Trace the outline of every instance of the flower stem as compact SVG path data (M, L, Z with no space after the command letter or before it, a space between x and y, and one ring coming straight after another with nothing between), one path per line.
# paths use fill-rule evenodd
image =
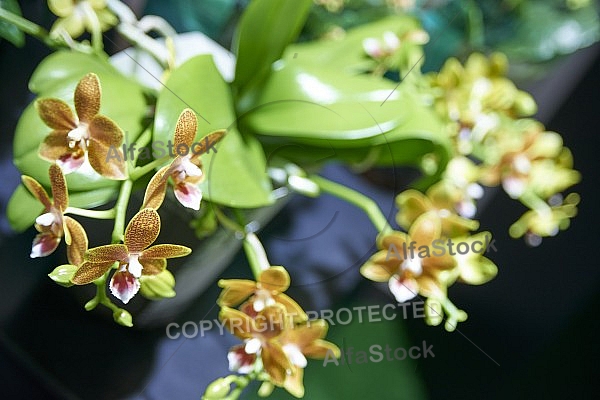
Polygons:
M309 179L316 183L322 191L330 194L348 202L358 207L363 210L380 233L391 228L390 227L386 218L377 204L370 198L361 193L317 175L310 175Z
M115 219L114 228L112 234L112 243L118 243L123 240L123 236L125 224L125 220L127 208L132 189L133 183L132 179L127 179L129 180L124 181L121 187L117 202L114 208L115 212Z
M87 22L91 25L91 31L92 47L96 53L103 53L103 39L101 26L97 16L92 7L89 3L85 2L82 5Z
M135 181L144 175L158 167L163 165L167 161L170 159L170 156L166 156L155 160L143 166L134 168L134 169L129 175L129 180Z
M243 247L254 277L257 281L262 272L270 267L270 262L269 262L264 248L257 236L253 233L247 233L244 238L243 243Z
M90 218L99 219L113 219L115 216L115 209L103 210L93 210L83 209L75 207L69 207L63 212L66 214L71 214Z
M50 37L47 31L42 27L20 16L2 8L0 8L0 19L9 23L16 26L17 28L25 33L38 39L48 46L52 48L56 47L57 43L52 39Z

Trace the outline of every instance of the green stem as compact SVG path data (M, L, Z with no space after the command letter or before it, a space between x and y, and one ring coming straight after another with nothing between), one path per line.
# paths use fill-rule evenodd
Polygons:
M112 234L112 243L118 243L122 241L125 227L125 220L127 208L133 184L133 180L129 179L124 181L121 187L117 202L114 208L116 213L115 217L114 228Z
M40 26L18 15L4 9L0 7L0 19L9 23L16 26L17 28L25 33L38 39L48 46L52 48L56 47L57 43L51 38L46 30Z
M532 210L535 210L539 212L546 211L550 212L551 208L546 202L537 196L537 195L530 191L525 191L519 198L522 204L523 204Z
M154 160L146 165L140 167L136 167L129 175L129 180L135 181L144 175L158 167L162 166L167 161L170 159L170 156L166 156L159 159Z
M96 53L103 53L103 40L101 25L98 19L97 15L90 4L86 2L82 4L85 16L85 17L91 28L92 47L93 47Z
M258 280L261 272L271 267L267 257L265 250L255 233L247 233L244 238L243 243L243 247L252 272L255 280Z
M241 235L245 235L245 230L243 226L239 224L227 217L219 207L213 205L213 210L219 222L226 228L236 233Z
M71 214L90 218L99 219L113 219L115 216L115 209L103 210L93 210L83 209L75 207L69 207L63 212L66 214Z
M317 175L310 175L309 179L316 183L322 191L330 194L348 202L358 207L364 211L371 220L375 227L381 233L391 228L378 205L370 198L361 193L340 184L336 183Z
M470 46L475 49L479 49L483 47L484 43L484 29L483 14L477 2L473 0L469 0L466 5L467 14L468 32L468 37Z

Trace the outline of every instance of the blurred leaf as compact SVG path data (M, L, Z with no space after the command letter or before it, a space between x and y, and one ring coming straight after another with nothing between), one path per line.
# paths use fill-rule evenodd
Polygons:
M4 38L13 44L18 47L22 47L25 43L25 36L23 32L18 29L18 27L5 21L0 21L0 38ZM0 0L0 9L3 9L19 16L23 15L22 14L17 0Z
M573 11L568 10L546 2L528 1L521 4L518 24L515 32L511 35L511 39L501 44L499 50L506 52L510 59L531 62L541 62L550 60L558 56L570 54L581 48L589 46L600 39L600 21L593 1L589 6Z
M240 19L234 39L233 48L237 58L235 79L233 83L238 99L237 109L244 111L251 107L254 102L255 91L259 91L262 84L270 72L272 63L279 59L287 45L296 39L305 21L312 4L312 0L254 0L249 5Z
M266 162L260 143L253 137L242 137L235 127L235 117L230 89L214 65L211 56L203 55L191 59L172 72L165 89L160 92L157 103L154 134L154 140L166 143L173 140L174 129L178 118L183 109L190 108L195 111L198 117L198 125L197 140L217 129L228 128L227 134L216 147L218 152L211 151L202 157L205 168L206 179L201 186L206 199L221 204L234 207L249 208L264 206L272 203L270 182L266 173Z
M55 97L63 100L73 107L73 96L76 85L85 74L93 72L98 75L102 88L101 113L113 119L123 130L127 142L133 142L142 131L142 121L146 111L146 103L141 86L123 76L104 59L91 55L65 51L60 51L49 56L43 60L35 71L29 83L30 89L41 97ZM47 127L39 117L33 102L24 111L17 125L13 145L14 163L22 173L33 177L45 186L49 186L48 173L49 163L38 156L38 146L50 132L51 128ZM119 182L104 178L99 175L85 175L79 172L75 172L66 176L69 189L75 192L105 187L118 188ZM105 192L108 196L105 201L109 199L111 192Z

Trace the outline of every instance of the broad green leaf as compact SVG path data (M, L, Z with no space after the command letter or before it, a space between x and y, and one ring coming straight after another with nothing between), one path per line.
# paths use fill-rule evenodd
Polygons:
M33 225L35 220L43 212L43 207L29 192L23 185L19 185L12 195L7 206L7 215L9 223L15 232L22 232ZM116 197L116 191L111 187L106 187L88 191L78 192L71 192L69 195L70 205L75 207L86 208L91 208L99 206ZM46 187L48 193L51 191Z
M271 65L280 58L287 45L295 40L304 24L312 3L312 0L253 0L246 9L238 25L234 40L234 52L237 58L235 79L233 84L238 98L238 110L245 110L252 106L254 101L254 91L260 91L262 84L271 71Z
M0 21L0 38L4 38L13 44L18 47L22 47L25 43L25 37L24 32L20 31L18 27L5 21ZM21 16L21 11L17 0L0 0L0 9L10 12L16 15Z
M240 117L240 125L249 128L253 131L265 135L284 137L293 137L305 143L312 143L327 140L339 141L340 145L352 147L361 145L355 140L378 136L398 126L410 117L406 110L412 98L402 90L396 90L396 83L372 76L349 76L323 65L315 65L308 62L293 59L280 62L280 66L272 75L265 87L256 106L245 115Z
M205 55L193 58L174 70L166 84L166 88L160 92L157 104L154 134L155 146L158 140L165 144L173 140L174 129L178 118L183 109L190 108L195 111L198 117L198 129L196 140L201 139L206 134L218 129L228 128L227 134L216 147L217 153L210 151L202 157L207 178L202 185L204 195L207 200L234 207L248 208L264 206L272 203L270 182L266 173L266 161L260 144L254 137L242 137L235 127L235 117L230 89L216 68L210 56Z
M387 30L399 35L412 30L420 29L420 25L416 19L403 15L389 17L351 29L340 39L323 39L290 45L286 50L284 58L289 61L296 58L300 61L307 61L312 64L326 66L331 69L349 74L358 74L373 66L374 62L366 55L363 46L363 42L367 37L382 40L384 34Z
M146 104L141 87L118 72L103 59L95 56L66 51L61 51L48 56L37 68L30 81L30 89L41 97L55 97L63 100L73 107L73 94L78 81L88 73L93 72L98 75L102 89L101 107L100 112L114 120L124 132L126 142L133 142L141 132L143 119L146 111ZM22 173L33 177L45 186L49 184L47 172L50 164L37 156L39 145L51 130L40 119L33 102L24 111L17 125L13 145L14 163ZM117 188L119 183L96 175L86 175L82 172L76 172L66 176L70 190L77 191L108 187Z

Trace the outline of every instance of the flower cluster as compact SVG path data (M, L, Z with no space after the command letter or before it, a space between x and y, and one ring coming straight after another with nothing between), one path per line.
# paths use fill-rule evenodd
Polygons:
M404 302L419 296L428 298L426 305L426 322L432 325L438 325L442 320L445 312L447 319L445 326L448 331L454 330L457 323L465 320L467 316L465 312L456 308L447 297L447 288L457 281L475 285L482 284L494 278L497 273L497 268L494 263L482 255L485 251L484 236L490 236L487 232L469 235L469 231L477 228L478 224L474 221L459 217L444 207L440 198L436 201L415 191L409 191L397 197L402 210L397 217L398 222L407 229L408 233L394 231L381 233L377 242L378 250L359 270L364 277L377 282L387 282L390 290L398 302ZM432 244L454 238L472 248L476 241L482 248L480 252L427 252L425 257L398 251L410 245L417 249L429 249ZM434 188L433 192L443 189Z
M496 52L488 57L474 52L463 65L456 59L449 59L438 73L427 74L428 92L433 99L435 111L448 123L457 154L445 170L444 179L452 189L448 192L454 199L454 208L459 214L471 218L476 214L475 200L483 194L479 183L488 186L501 186L511 198L517 199L530 209L510 232L515 237L525 236L530 244L540 243L541 237L555 235L559 230L567 227L570 219L576 214L577 196L571 196L565 206L568 211L563 211L561 192L579 182L580 174L573 169L573 161L569 149L563 146L562 136L554 132L546 131L541 123L529 118L538 109L530 94L520 90L505 76L508 64L505 56Z
M234 346L230 351L228 357L230 370L263 381L263 387L272 389L273 385L284 388L298 398L304 396L303 371L307 364L307 357L323 359L327 354L340 355L339 349L333 344L324 340L328 328L325 320L308 320L305 312L296 302L284 293L290 285L290 276L282 266L271 266L261 272L256 281L236 279L218 281L223 290L218 300L221 310L219 317L230 332L245 342L241 345ZM239 309L231 308L240 305Z
M372 69L372 74L381 76L388 71L399 71L405 75L417 64L419 64L423 56L422 46L429 41L429 35L422 29L414 28L416 29L405 29L401 32L385 31L381 39L375 38L365 38L362 43L365 54L375 62L376 66Z

